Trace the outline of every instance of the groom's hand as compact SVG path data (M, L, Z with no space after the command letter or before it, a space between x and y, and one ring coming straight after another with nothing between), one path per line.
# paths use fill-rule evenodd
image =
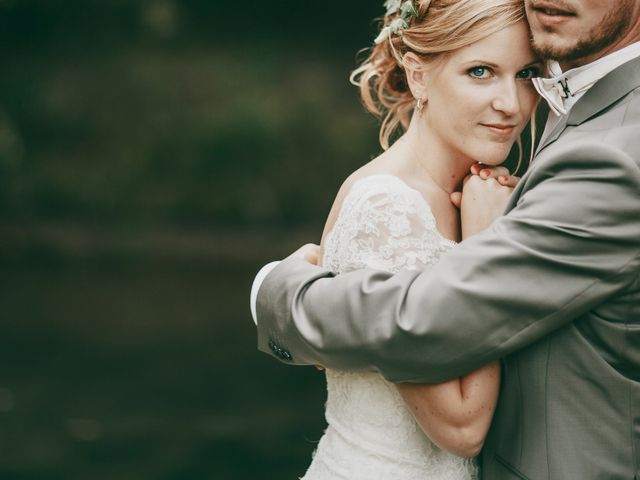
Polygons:
M304 260L313 265L319 265L321 251L320 246L315 244L310 243L304 245L289 256L288 258L296 258Z

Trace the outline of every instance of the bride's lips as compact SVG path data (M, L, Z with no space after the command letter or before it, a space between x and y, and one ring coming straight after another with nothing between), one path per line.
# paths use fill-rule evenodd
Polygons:
M540 23L541 25L549 27L559 25L568 21L572 18L576 16L575 13L569 10L559 7L552 2L542 2L533 4L533 9L536 18Z
M517 125L505 124L488 124L482 123L481 125L487 128L492 132L501 136L509 136L513 132Z

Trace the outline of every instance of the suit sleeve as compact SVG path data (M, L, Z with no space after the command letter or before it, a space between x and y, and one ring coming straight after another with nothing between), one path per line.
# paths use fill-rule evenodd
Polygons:
M598 144L585 146L559 151L551 158L545 158L521 183L522 192L516 206L485 231L461 243L459 247L444 256L438 264L422 272L406 271L394 275L369 269L340 275L292 259L284 261L267 277L258 294L258 347L269 354L268 343L274 341L288 350L293 364L321 364L331 368L379 371L390 380L435 383L459 376L526 346L570 322L627 288L638 274L640 242L640 174L637 164L621 151Z

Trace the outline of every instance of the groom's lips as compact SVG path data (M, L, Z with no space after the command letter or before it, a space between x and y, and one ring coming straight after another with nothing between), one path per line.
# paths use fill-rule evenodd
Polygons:
M537 2L533 4L533 10L535 13L536 19L544 26L556 26L566 22L577 15L565 7L561 7L551 2Z

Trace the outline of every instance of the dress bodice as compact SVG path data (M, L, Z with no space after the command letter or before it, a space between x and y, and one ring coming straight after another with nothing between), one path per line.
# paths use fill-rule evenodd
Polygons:
M474 478L475 467L472 461L451 455L435 446L423 433L394 386L378 373L326 370L328 395L326 406L327 431L321 440L305 480L345 479L464 480ZM397 177L390 175L373 175L355 182L345 198L334 227L325 240L323 265L339 274L362 268L374 268L395 273L404 269L423 269L438 261L439 257L456 245L437 231L435 218L428 204L421 194Z
M457 244L443 237L437 229L435 218L429 205L420 192L410 187L399 178L389 174L380 174L362 178L354 183L344 200L333 229L327 234L322 264L338 274L364 268L374 268L395 273L404 269L423 269L432 264L436 263L441 255Z

